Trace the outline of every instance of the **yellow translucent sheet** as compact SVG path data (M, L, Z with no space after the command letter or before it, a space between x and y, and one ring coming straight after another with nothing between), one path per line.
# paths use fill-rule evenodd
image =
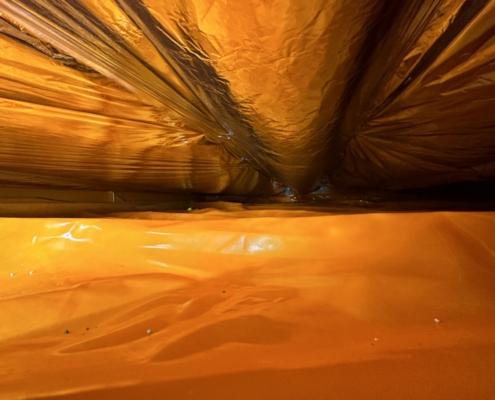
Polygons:
M333 215L295 211L250 211L214 211L180 214L135 214L139 219L0 219L0 292L0 399L60 397L72 399L354 399L495 399L495 213L408 213Z

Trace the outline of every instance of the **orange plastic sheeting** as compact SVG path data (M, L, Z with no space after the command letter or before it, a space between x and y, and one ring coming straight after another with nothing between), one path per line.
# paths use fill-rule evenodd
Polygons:
M104 188L146 186L150 190L251 195L260 191L270 194L269 179L275 181L273 191L308 193L328 183L341 188L405 189L468 181L486 181L495 179L495 143L493 136L495 97L495 0L419 0L397 1L373 0L250 0L234 1L204 0L0 0L0 116L0 126L4 127L0 156L0 181L65 186L87 185L90 178ZM85 153L96 153L93 166ZM21 156L24 160L22 174L17 170ZM210 143L207 151L197 144Z
M338 163L330 158L334 167L339 164L332 173L332 181L339 186L362 186L388 188L392 189L431 186L444 183L493 179L495 171L495 143L493 139L495 96L495 37L493 33L495 18L495 1L435 0L437 1L401 2L402 10L394 17L386 36L375 48L366 70L361 77L362 81L345 111L338 144L333 151L334 155L340 154Z
M306 212L242 211L228 213L218 212L143 215L149 219L0 219L1 244L0 267L0 398L47 398L60 395L67 398L116 399L170 398L175 399L406 399L487 399L495 397L495 213L427 213L328 215Z
M229 154L221 147L205 142L204 135L194 129L169 107L155 101L142 102L140 97L127 91L111 80L92 72L76 70L58 63L13 38L0 34L0 125L2 132L0 139L0 179L1 183L118 190L122 189L185 192L220 193L250 193L258 186L266 189L268 180L240 160ZM4 31L6 22L0 19L0 33ZM9 32L27 34L10 27ZM3 5L0 1L0 16Z

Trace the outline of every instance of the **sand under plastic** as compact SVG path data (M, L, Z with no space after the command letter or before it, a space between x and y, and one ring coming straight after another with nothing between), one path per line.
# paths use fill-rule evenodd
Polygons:
M140 219L0 219L0 398L137 399L475 399L495 399L495 213L472 212L378 213L345 215L267 210L258 211L137 214Z

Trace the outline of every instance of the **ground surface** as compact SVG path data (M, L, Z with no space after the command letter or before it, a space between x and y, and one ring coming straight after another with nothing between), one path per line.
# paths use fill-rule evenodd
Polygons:
M397 213L338 215L270 210L227 212L212 211L181 214L140 214L141 219L0 219L0 398L137 399L428 399L495 399L495 213Z

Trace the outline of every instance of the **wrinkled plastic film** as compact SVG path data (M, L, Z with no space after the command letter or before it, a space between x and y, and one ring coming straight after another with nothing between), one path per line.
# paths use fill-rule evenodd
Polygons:
M342 152L339 166L333 165L333 180L337 185L377 187L396 189L430 186L461 181L475 181L493 179L495 148L492 131L494 98L494 74L495 46L492 32L495 19L495 3L487 1L473 2L412 2L396 16L395 22L370 58L370 66L364 74L349 104L341 130L340 142L333 150Z
M288 0L265 3L252 0L240 3L181 1L75 1L69 2L6 0L0 2L2 39L25 60L38 59L45 71L30 68L32 64L26 61L18 80L4 74L2 95L9 99L140 120L164 131L164 146L180 137L186 147L201 136L223 153L242 163L243 175L263 176L262 181L273 179L277 188L289 187L304 192L328 181L334 185L398 189L462 181L493 179L493 141L490 132L490 110L492 106L493 2L455 0L388 4L377 0L361 0L350 5L338 0L327 2L315 0L302 4ZM158 190L181 190L189 185L173 181ZM67 130L78 131L79 124L66 119L63 123ZM228 191L228 186L214 184L207 192ZM75 74L87 83L68 86ZM65 107L66 93L77 93ZM192 166L185 150L182 164ZM200 184L191 191L203 191L205 186ZM109 123L116 128L121 122L117 120ZM132 130L147 131L137 124ZM34 119L31 131L39 129ZM124 158L143 156L129 153ZM91 98L105 98L92 104ZM250 186L240 192L250 194ZM229 171L231 163L220 168Z
M105 78L57 64L8 36L0 37L1 58L0 77L1 82L0 123L2 127L0 164L3 168L1 178L4 183L109 189L122 189L166 191L187 191L211 193L227 192L236 193L250 192L257 186L259 174L215 145L203 143L203 135L188 128L181 117L164 106L143 103L133 95Z
M109 398L132 399L162 395L176 399L195 398L326 398L329 392L346 397L396 399L399 392L421 399L492 397L495 347L494 244L495 215L491 213L422 213L334 215L304 212L243 210L226 212L214 211L184 214L133 214L134 219L0 219L1 244L10 251L0 253L0 367L9 373L0 375L0 397L11 398ZM412 384L424 380L428 385Z
M495 214L491 212L382 212L412 208L410 198L385 191L495 179L495 86L495 0L382 1L378 0L234 0L0 0L0 216L0 235L0 398L129 399L307 399L348 398L495 399ZM436 202L425 193L414 208L456 208L461 203ZM244 203L211 203L218 199L241 199Z
M185 118L193 126L205 132L213 142L221 141L225 137L225 146L234 153L245 152L247 158L256 163L257 152L248 150L256 143L256 139L245 126L228 98L228 91L221 79L217 79L209 64L200 59L197 54L188 48L178 46L166 32L152 25L154 21L148 11L137 3L119 4L139 22L145 17L150 24L146 31L169 68L169 74L163 76L148 65L129 45L125 37L119 37L111 28L103 24L80 2L61 3L48 1L35 3L15 2L6 1L5 5L7 14L34 34L39 36L104 75L120 83L132 91L171 107ZM239 140L245 140L235 147L226 142L232 139L234 129ZM195 90L193 98L187 98L187 88ZM182 90L174 82L180 82L186 89ZM204 93L204 85L210 92L208 98Z
M265 162L271 165L277 179L298 189L310 190L320 178L327 147L337 115L337 108L346 84L355 72L353 62L360 51L370 25L379 9L379 1L357 1L353 7L348 7L344 1L318 1L297 2L284 0L266 3L251 0L234 4L219 2L186 2L189 12L185 23L197 26L197 41L206 49L216 70L227 80L236 100L260 139L271 151L270 157ZM165 23L173 14L163 2L148 0L144 3Z

